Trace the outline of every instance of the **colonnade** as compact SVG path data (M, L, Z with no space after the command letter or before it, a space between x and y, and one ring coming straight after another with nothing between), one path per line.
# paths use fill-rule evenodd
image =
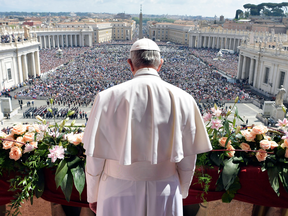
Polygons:
M39 35L38 33L38 40L40 43L40 49L50 48L63 47L74 47L86 45L87 44L82 41L83 40L80 34L65 34L47 35Z
M259 60L258 59L259 55L252 56L242 55L244 54L239 54L238 67L237 75L237 79L241 79L243 80L248 79L248 83L254 87L258 87L257 84L257 76L258 76L257 72L258 68L258 64Z
M18 54L16 58L18 71L18 83L21 83L26 80L33 77L40 76L41 71L40 70L40 63L39 52L38 50L33 52L27 53Z
M222 49L227 49L237 51L237 47L240 46L241 42L242 39L235 37L235 35L231 37L219 34L220 35L202 35L198 34L200 35L192 35L190 39L191 41L191 43L189 45L190 47L195 48L203 48Z

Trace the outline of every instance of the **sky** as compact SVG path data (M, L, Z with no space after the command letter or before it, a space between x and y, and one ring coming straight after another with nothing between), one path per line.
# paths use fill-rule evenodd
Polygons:
M66 0L0 0L0 11L3 12L15 11L32 12L83 12L106 13L120 13L124 12L127 14L138 14L140 10L140 4L142 4L142 13L147 14L164 15L162 14L175 15L179 15L196 16L200 15L204 17L214 17L215 15L219 18L222 14L226 18L234 18L237 9L244 10L243 5L248 3L255 4L263 3L263 0L244 1L242 0L139 0ZM279 3L283 1L270 0L265 2Z

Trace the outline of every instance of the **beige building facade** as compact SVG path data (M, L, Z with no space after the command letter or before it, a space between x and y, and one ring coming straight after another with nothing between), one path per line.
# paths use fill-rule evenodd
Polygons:
M148 22L147 21L149 38L155 41L168 41L176 43L185 45L189 46L189 30L195 26L195 25L172 24L170 23L158 23Z
M40 70L39 47L39 43L35 37L26 41L6 43L0 43L0 90L6 89L15 86L32 77L40 76Z
M240 47L239 59L238 64L238 68L237 79L248 80L248 82L254 89L259 91L264 94L271 96L275 96L278 92L282 84L288 93L288 51L284 49L283 44L278 42L273 45L266 41L252 44L246 43L242 43ZM284 101L288 102L288 95L287 92L284 96Z

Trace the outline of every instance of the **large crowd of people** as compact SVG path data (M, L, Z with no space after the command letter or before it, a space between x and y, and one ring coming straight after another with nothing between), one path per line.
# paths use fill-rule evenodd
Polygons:
M66 60L69 59L69 63L62 66L53 72L45 76L45 79L35 79L32 85L22 91L18 92L18 96L54 98L56 103L60 102L67 106L86 106L92 103L97 92L102 91L110 87L126 81L133 77L127 62L131 45L120 45L107 43L90 48L63 48L63 52L70 53ZM217 51L201 50L197 50L181 46L162 44L161 48L161 55L164 60L164 63L159 73L162 79L185 90L195 98L199 102L203 101L226 100L233 101L238 95L240 99L247 99L256 98L256 96L246 92L240 84L236 85L229 82L214 70L219 66L213 61L213 65L201 61L201 59L212 58L216 55ZM58 66L55 62L53 57L56 50L46 50L40 52L41 65L45 58L46 68L52 68ZM228 71L232 68L237 68L237 59L233 57L229 63L221 65L224 71ZM58 62L59 65L65 62Z
M237 74L238 62L238 55L236 54L222 54L222 57L218 58L217 54L218 52L218 50L208 49L194 49L193 48L192 53L199 58L204 62L209 65L209 64L215 66L217 69L222 71L234 78L236 78Z

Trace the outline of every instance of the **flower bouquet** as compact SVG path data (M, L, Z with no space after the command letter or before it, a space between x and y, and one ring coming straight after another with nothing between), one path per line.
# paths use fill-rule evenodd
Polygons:
M2 132L0 135L0 176L4 175L10 179L10 190L14 192L16 198L11 201L8 215L18 215L20 212L20 207L24 200L30 199L32 205L34 194L38 199L44 191L45 179L43 168L48 168L55 169L55 181L57 188L60 186L64 194L67 201L69 201L72 192L73 184L79 193L80 199L85 183L85 157L82 140L83 134L81 127L75 127L75 120L68 126L66 125L70 115L74 114L74 111L69 111L66 118L58 124L54 117L54 124L47 124L46 120L38 116L36 117L39 121L37 124L29 125L20 124L12 127L9 134ZM53 114L52 107L47 110ZM51 98L50 104L54 104ZM11 172L13 176L8 177Z
M211 167L215 166L219 167L220 174L216 184L216 191L225 191L222 197L222 202L231 202L237 192L241 187L238 175L241 166L245 166L249 165L260 166L262 171L267 170L269 181L275 193L279 196L279 183L281 182L288 193L288 136L286 129L288 124L287 119L277 121L279 129L266 128L268 127L260 125L244 126L236 126L236 121L243 121L239 115L236 105L238 99L236 99L232 108L227 110L221 109L215 105L212 109L203 116L213 149L211 152L198 155L197 165L201 167L207 166ZM204 184L204 192L208 193L211 177L204 172L198 176L198 183ZM203 193L201 196L205 200Z

